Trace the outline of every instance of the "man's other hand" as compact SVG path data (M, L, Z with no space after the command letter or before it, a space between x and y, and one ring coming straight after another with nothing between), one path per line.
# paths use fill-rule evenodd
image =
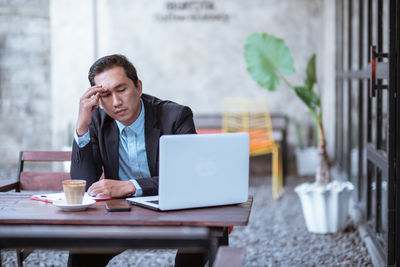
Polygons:
M136 189L132 182L128 181L124 181L108 179L104 179L94 183L89 187L88 192L89 195L95 197L115 197L113 198L125 197L129 195L136 193Z

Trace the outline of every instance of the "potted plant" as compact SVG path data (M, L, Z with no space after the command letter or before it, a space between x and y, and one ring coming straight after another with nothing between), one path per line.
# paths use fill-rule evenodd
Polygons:
M316 54L312 55L308 62L306 70L306 78L304 84L299 86L294 86L287 80L285 76L294 73L294 66L292 57L290 51L283 40L271 35L263 33L254 33L249 36L245 45L245 56L247 65L247 69L252 78L262 87L270 91L277 90L281 79L293 91L306 106L314 119L316 125L318 129L318 165L316 166L316 178L314 183L305 183L298 185L295 189L301 201L304 216L307 228L310 232L319 233L330 233L340 231L346 226L349 200L354 187L350 182L344 181L332 181L330 174L330 168L326 148L326 141L323 126L320 90L317 85L316 64Z

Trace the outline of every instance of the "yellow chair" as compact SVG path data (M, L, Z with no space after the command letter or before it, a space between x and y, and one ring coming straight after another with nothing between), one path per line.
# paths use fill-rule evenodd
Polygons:
M245 131L249 133L250 137L250 156L257 156L272 153L272 193L274 199L278 199L283 195L282 160L280 144L274 141L270 115L267 103L264 99L253 98L224 98L223 108L222 131L225 132L238 132Z

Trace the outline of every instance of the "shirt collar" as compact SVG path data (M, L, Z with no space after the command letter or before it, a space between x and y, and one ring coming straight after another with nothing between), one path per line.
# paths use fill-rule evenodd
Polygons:
M122 134L122 131L127 127L131 130L135 132L138 132L138 130L144 122L144 113L145 115L144 109L144 105L142 100L140 97L141 107L141 111L138 117L131 125L127 126L116 120L117 125L119 130L119 133Z

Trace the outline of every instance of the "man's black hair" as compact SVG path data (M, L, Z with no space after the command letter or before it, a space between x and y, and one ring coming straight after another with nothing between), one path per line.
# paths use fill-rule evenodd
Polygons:
M113 55L105 56L97 60L90 68L88 76L89 81L92 87L95 85L94 78L97 75L114 67L118 67L118 66L123 68L127 77L131 79L136 86L138 86L138 78L136 70L132 63L124 56L119 54L115 54Z

